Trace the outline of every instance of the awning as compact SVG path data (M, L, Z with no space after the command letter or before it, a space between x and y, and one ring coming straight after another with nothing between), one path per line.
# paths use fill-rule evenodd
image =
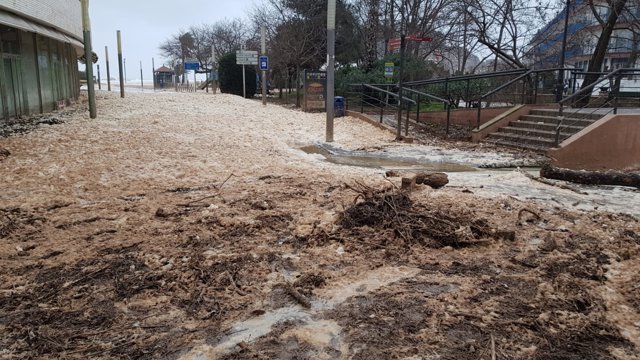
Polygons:
M55 29L41 25L35 22L7 12L0 10L0 24L19 29L24 31L37 33L43 36L55 39L64 43L68 43L76 47L81 48L84 46L82 42Z

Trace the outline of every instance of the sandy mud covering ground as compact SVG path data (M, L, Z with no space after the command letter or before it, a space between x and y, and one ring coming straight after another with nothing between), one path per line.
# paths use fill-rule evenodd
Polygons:
M0 147L9 151L0 161L0 359L13 359L493 359L638 359L640 355L640 225L633 215L598 210L584 211L509 196L479 197L464 187L420 188L409 194L397 191L398 178L385 179L378 170L331 165L296 149L323 140L324 115L303 113L225 95L191 94L129 94L126 99L102 92L98 95L99 119L91 122L84 113L70 113L63 124L41 126L30 133L0 139ZM346 149L366 149L392 146L393 135L348 118L337 120L336 145Z

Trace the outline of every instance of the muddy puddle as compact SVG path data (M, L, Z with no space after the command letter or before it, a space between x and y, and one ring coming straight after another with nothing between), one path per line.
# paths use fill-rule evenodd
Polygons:
M369 153L358 151L347 151L315 144L300 147L304 153L315 155L319 155L323 157L325 161L335 164L341 165L383 169L388 170L438 171L445 172L469 172L476 171L476 168L468 164L451 162L422 160L408 157L401 157L377 153Z
M349 350L341 335L343 329L333 320L323 318L324 313L334 309L351 297L372 292L398 281L415 276L419 273L421 269L406 267L384 267L369 272L357 279L342 279L332 287L319 292L317 298L312 300L310 309L306 309L299 305L289 306L268 311L261 315L231 324L231 330L215 345L203 345L195 348L180 358L182 360L204 360L217 358L232 351L240 343L248 344L270 333L277 324L295 321L298 325L284 333L281 337L298 337L320 349L327 348L344 354Z

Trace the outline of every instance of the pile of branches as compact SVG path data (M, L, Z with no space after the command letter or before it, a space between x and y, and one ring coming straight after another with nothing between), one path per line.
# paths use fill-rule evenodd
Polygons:
M343 229L355 229L366 227L382 230L392 230L395 235L403 240L405 245L419 244L436 248L448 246L459 248L488 241L487 237L495 233L484 219L477 219L466 216L458 216L446 211L428 207L422 204L415 204L409 197L408 193L393 188L377 190L357 182L355 186L347 186L358 194L355 203L341 214L339 223Z

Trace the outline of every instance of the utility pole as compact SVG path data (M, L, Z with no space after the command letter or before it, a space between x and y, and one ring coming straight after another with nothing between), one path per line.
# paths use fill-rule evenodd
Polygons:
M117 40L118 54L119 72L119 76L120 88L121 98L125 97L124 83L125 79L124 80L123 61L122 49L121 36L121 32L119 29L117 32Z
M564 92L564 77L565 73L564 69L565 65L565 56L567 39L567 35L569 18L570 4L570 0L566 0L565 17L563 36L560 57L560 68L558 76L558 83L556 89L556 101L559 102L562 100Z
M89 10L89 0L81 0L83 27L84 46L86 65L86 70L89 102L90 118L94 120L97 116L96 109L96 103L93 76L93 68L91 42L91 36Z
M398 95L398 101L397 99L398 106L396 140L398 141L402 138L401 133L402 115L403 97L402 99L403 85L404 56L405 55L406 43L405 28L404 30L405 22L405 2L406 1L402 0L401 5L401 18L400 31L401 35L400 54L400 68L399 72Z
M266 103L267 83L267 71L263 69L262 74L262 102L263 106L266 106L267 102ZM261 52L263 56L266 56L266 30L264 25L262 25L261 28Z
M334 142L334 97L335 93L334 89L335 75L335 31L336 9L336 0L328 0L327 21L327 80L326 85L327 87L325 103L326 107L326 142Z
M105 58L106 62L107 80L108 90L110 93L111 89L110 74L109 57L108 52L108 48L109 47L105 46Z

